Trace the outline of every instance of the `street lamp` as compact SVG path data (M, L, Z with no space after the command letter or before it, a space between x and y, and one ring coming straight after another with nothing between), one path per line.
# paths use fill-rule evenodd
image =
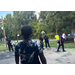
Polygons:
M18 41L19 33L18 35L17 33L17 43Z

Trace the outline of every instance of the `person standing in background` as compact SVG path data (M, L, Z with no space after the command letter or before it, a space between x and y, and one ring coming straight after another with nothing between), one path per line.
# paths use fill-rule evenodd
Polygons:
M59 36L56 32L55 38L57 41L57 43L54 43L58 45L59 37Z
M59 40L59 36L56 32L55 39Z
M66 35L64 31L62 35L65 45L66 43Z
M75 41L75 32L74 34L74 43Z
M13 48L11 42L11 40L8 36L6 40L7 40L8 47L10 52L11 49L11 47L13 52Z
M45 43L46 49L47 47L47 43L50 49L50 47L48 37L46 35L46 33L44 37Z

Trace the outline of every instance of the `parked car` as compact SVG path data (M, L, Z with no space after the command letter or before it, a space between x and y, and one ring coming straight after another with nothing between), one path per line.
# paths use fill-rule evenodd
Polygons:
M67 34L69 35L67 36L66 37L66 41L73 41L74 39L74 35Z

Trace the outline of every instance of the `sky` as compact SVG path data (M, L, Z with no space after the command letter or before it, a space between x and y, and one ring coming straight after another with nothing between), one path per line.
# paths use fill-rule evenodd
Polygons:
M3 18L8 14L9 14L13 15L13 11L0 11L0 19L2 15L3 17Z
M0 11L0 19L2 15L3 17L4 18L7 14L11 14L13 17L13 11ZM37 14L38 11L37 10L35 14Z

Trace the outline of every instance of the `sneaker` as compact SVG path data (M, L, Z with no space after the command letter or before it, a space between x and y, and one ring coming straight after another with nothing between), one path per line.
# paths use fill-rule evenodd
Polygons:
M57 52L61 52L59 51L57 50Z

